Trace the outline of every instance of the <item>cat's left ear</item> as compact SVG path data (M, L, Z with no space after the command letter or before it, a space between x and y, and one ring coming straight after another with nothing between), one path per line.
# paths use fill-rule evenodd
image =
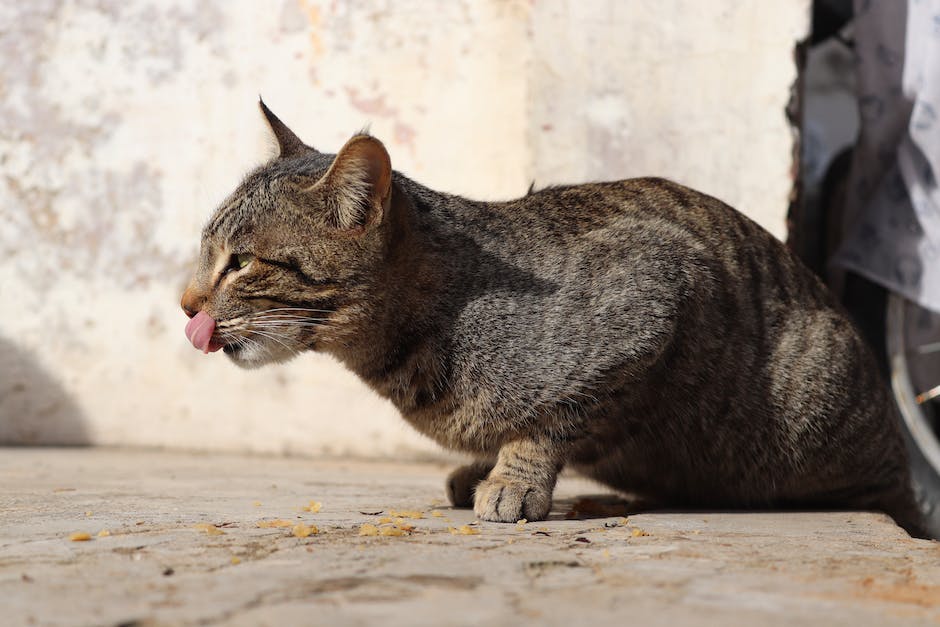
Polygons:
M259 96L259 107L267 122L278 144L280 158L288 158L301 155L309 151L316 152L313 149L305 145L303 141L292 131L268 108Z
M383 144L375 138L368 135L357 135L348 141L338 153L328 171L316 185L326 197L328 216L332 224L338 228L351 231L364 230L371 225L381 222L389 207L392 193L392 170L389 156Z

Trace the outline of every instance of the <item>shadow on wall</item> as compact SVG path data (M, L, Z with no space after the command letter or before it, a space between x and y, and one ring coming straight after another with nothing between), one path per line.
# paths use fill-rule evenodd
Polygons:
M4 338L0 336L0 445L88 445L89 441L82 412L63 387L34 360L31 355Z

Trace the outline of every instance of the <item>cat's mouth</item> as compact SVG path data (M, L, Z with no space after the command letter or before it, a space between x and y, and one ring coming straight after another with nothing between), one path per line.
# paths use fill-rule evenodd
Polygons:
M195 348L205 353L215 352L221 350L237 365L244 368L255 368L267 364L287 361L301 352L312 348L312 343L303 339L285 327L289 325L296 328L306 329L311 323L287 318L282 314L274 318L246 323L244 317L218 321L204 311L200 311L190 319L186 326L186 337Z
M215 333L216 321L204 311L200 311L190 319L186 326L185 331L188 340L192 343L194 347L206 353L215 352L224 347L224 345L213 337Z

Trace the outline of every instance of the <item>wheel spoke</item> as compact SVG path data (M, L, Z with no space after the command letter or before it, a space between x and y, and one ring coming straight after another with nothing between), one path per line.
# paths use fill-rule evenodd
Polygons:
M936 352L940 351L940 342L932 342L934 343L925 344L917 347L917 352L920 354L927 354Z
M940 384L922 393L917 395L915 400L918 404L922 404L929 400L940 396Z

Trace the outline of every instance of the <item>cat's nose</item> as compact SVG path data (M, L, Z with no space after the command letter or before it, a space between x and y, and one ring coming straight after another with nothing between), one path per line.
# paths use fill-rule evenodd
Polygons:
M205 300L204 296L199 294L190 288L188 288L182 295L181 303L180 303L183 310L189 318L193 318L199 311Z

